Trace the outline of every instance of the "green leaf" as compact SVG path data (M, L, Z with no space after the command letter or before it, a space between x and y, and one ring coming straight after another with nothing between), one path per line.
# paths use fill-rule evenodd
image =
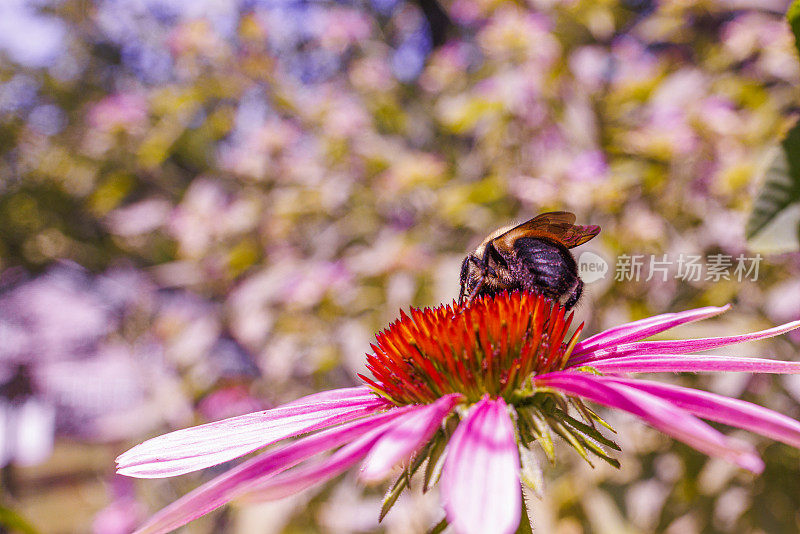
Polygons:
M423 448L415 455L410 465L406 470L409 480L414 475L428 457L429 453L439 438L439 434L435 434L433 439L427 442Z
M786 16L795 38L795 46L800 53L800 0L794 0L788 10Z
M575 437L581 441L584 446L593 454L616 468L619 469L621 465L619 461L609 455L596 443L579 434Z
M756 199L746 227L746 236L750 250L768 253L779 253L795 251L800 247L800 124L795 124L779 146L765 174L764 182ZM793 0L785 14L795 39L795 48L800 54L800 0Z
M555 448L550 433L550 429L546 421L540 417L538 413L531 409L525 409L517 411L522 419L524 418L525 423L536 435L536 441L538 442L551 464L555 464Z
M532 428L532 422L529 422L531 416L521 413L527 410L518 407L516 411L517 415L517 429L519 437L519 441L526 446L528 446L537 439Z
M596 429L578 420L559 410L555 413L559 418L580 432L597 441L600 443L618 451L622 449L613 441L605 437Z
M595 412L586 406L586 404L580 399L572 397L570 399L571 402L587 421L593 421L600 424L615 434L617 433L615 429Z
M595 467L588 458L587 452L590 452L599 458L605 461L616 468L620 468L620 462L616 459L608 455L604 449L590 437L578 431L576 432L559 422L551 421L550 424L554 431L570 443L583 458L593 467Z
M789 248L784 250L776 249L775 252L787 251L797 249L797 229L800 224L800 124L796 124L789 132L778 148L765 174L764 182L756 199L746 227L746 236L752 248L772 252L771 243L785 244L788 240ZM791 232L788 239L782 235L770 239L772 233L780 233L782 230ZM779 221L782 224L771 224Z
M589 459L588 454L584 445L584 440L579 439L570 429L557 420L549 420L549 425L553 430L557 434L569 443L590 466L594 467L594 464Z
M428 531L428 534L440 534L446 529L449 524L446 517L438 523Z
M407 488L410 478L408 477L406 472L403 472L392 487L387 493L384 498L380 512L379 518L379 522L381 522L391 509L393 505L394 505L404 489Z
M5 532L28 534L39 534L35 527L19 514L13 510L5 506L0 505L0 531Z
M432 442L428 442L415 456L410 464L400 475L394 484L387 493L383 501L379 518L379 523L386 516L401 494L403 490L409 486L411 479L427 457L428 453L432 446Z
M443 464L443 453L446 447L447 441L446 437L443 433L435 438L428 457L428 462L425 469L423 480L423 493L426 493L438 481Z

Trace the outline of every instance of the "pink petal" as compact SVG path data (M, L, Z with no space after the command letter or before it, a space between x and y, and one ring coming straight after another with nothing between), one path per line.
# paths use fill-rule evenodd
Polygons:
M329 390L305 396L283 405L284 406L310 406L318 402L337 401L337 400L346 401L362 398L373 398L376 396L369 387L363 386L344 388Z
M118 473L128 476L143 478L155 478L179 475L212 466L247 454L262 447L283 439L355 419L386 408L388 404L366 388L359 387L332 391L308 396L278 408L244 415L172 432L146 441L117 457Z
M685 443L706 454L723 458L751 471L758 473L763 470L763 462L751 448L734 443L705 423L680 408L653 395L637 389L607 380L602 377L581 373L565 371L538 376L535 381L537 386L548 386L570 395L580 396L597 403L629 412L639 417L661 431Z
M263 483L249 486L239 499L248 502L257 502L280 499L299 492L317 484L321 484L339 475L356 463L366 455L374 445L390 428L391 423L370 431L353 442L341 448L328 458L302 467L285 474L269 479Z
M779 413L746 401L726 397L708 392L672 385L639 380L608 378L608 380L636 388L663 399L699 417L754 432L787 444L800 449L800 422Z
M279 473L315 455L361 437L366 433L406 413L411 408L397 408L368 418L348 423L304 438L276 449L261 454L239 465L206 483L172 503L151 517L135 534L159 534L169 532L223 505L246 491L254 482Z
M687 323L716 316L730 309L730 304L722 307L707 307L676 313L667 313L635 321L618 326L592 336L580 342L575 346L572 355L576 357L586 353L606 348L613 345L640 340Z
M782 334L800 327L800 320L757 332L739 335L696 339L657 341L647 341L622 344L584 354L581 358L571 359L570 366L611 358L634 355L673 354L684 354L699 351L703 351L729 345L772 337Z
M431 414L441 413L436 423L440 424L442 419L460 399L461 395L451 395L440 400L438 406L434 405L413 408L395 419L365 434L352 443L341 448L328 458L296 469L281 475L251 485L241 499L247 501L260 501L280 499L331 479L345 471L373 450L376 445L390 438L390 434L401 428L419 427L419 420L431 421Z
M389 475L395 465L409 457L431 438L434 433L440 426L442 421L463 397L459 394L451 394L443 397L432 404L421 408L415 413L406 417L400 422L393 423L392 427L378 442L372 449L362 469L360 476L364 481L374 481L382 479Z
M733 372L795 374L800 373L800 362L792 362L757 358L735 357L712 355L692 355L658 354L645 356L630 356L605 359L590 364L594 369L606 373L637 373L660 372Z
M465 419L459 424L450 441L441 477L441 494L448 519L458 534L484 534L489 532L499 534L513 534L520 522L521 489L519 477L520 464L513 426L502 398L490 399L487 395L472 407Z

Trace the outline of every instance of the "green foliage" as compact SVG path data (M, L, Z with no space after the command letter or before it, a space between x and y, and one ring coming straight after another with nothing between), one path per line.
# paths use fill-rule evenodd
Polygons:
M610 427L590 410L576 408L576 410L586 422L580 421L567 413L568 405L560 395L536 393L529 397L529 402L517 410L520 439L526 447L537 442L551 463L555 464L555 451L551 432L561 437L590 465L594 467L589 454L596 456L616 468L620 468L620 462L608 454L602 447L606 446L618 452L622 450L615 442L605 437L594 425L599 422L613 431Z
M746 226L746 236L754 248L763 248L769 251L781 252L796 249L799 242L796 236L800 236L800 124L795 124L780 144L765 174L763 184L754 204ZM794 35L796 48L800 54L800 0L795 0L788 9L786 17ZM794 235L788 238L784 232L786 225ZM774 221L780 223L771 225ZM783 213L784 217L778 219Z
M38 530L22 516L10 508L0 505L0 531L12 533L29 534L38 534Z
M800 0L794 0L787 11L786 17L794 35L796 48L800 51Z
M449 525L449 523L445 517L442 520L429 530L428 534L442 534Z
M747 238L752 240L766 229L779 233L780 228L766 228L781 214L800 203L800 125L795 125L789 132L778 148L770 165L766 171L763 185L754 203L752 212L747 223L746 232ZM800 231L800 217L788 222L794 222L798 231Z

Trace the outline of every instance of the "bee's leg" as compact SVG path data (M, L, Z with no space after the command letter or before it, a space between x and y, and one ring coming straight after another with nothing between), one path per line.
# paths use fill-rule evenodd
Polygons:
M482 273L480 278L478 282L471 292L467 299L468 304L469 302L470 304L475 297L484 284L485 277L486 276Z
M471 256L469 256L463 261L460 274L460 291L458 301L459 305L463 304L463 301L465 293L470 260Z
M470 292L466 299L468 303L472 301L484 284L485 279L488 269L494 272L484 261L473 255L469 255L464 261L462 265L461 276L461 289L459 297L459 305L463 304L463 299L467 286L469 266L470 261L478 267L480 274L480 276L475 286Z
M477 265L482 268L484 275L488 274L490 276L496 278L497 274L495 270L491 267L489 262L490 256L491 251L495 250L493 246L490 241L486 246L484 250L481 262L482 263Z
M565 309L570 309L576 305L582 294L583 290L583 282L579 279L576 284L572 290L569 298L564 305Z

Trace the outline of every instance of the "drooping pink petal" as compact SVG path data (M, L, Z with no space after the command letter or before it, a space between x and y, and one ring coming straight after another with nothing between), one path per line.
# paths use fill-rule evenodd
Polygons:
M364 481L375 481L385 478L398 463L406 459L430 439L433 434L440 426L442 421L452 410L463 396L459 394L450 394L441 398L434 403L423 407L412 415L407 416L401 421L395 422L390 430L384 434L370 452L363 466L360 476Z
M784 415L752 403L704 391L673 385L640 380L607 377L607 380L630 386L656 396L699 417L754 432L787 444L800 449L800 422Z
M535 377L536 386L548 386L570 395L579 396L594 402L629 412L639 417L657 429L683 442L708 455L723 458L753 472L760 473L763 469L763 462L751 447L733 442L725 436L684 410L658 397L635 388L606 380L602 377L588 374L568 371L563 371Z
M601 332L583 340L576 345L572 353L573 359L586 353L599 350L613 345L641 340L678 326L692 322L716 316L730 309L730 304L722 307L711 306L677 313L667 313L627 323Z
M520 464L513 426L502 398L490 399L487 395L472 407L465 419L459 424L450 441L441 477L441 494L448 519L458 534L484 534L488 532L500 534L513 534L520 522L521 489L519 477Z
M305 465L287 473L271 478L262 483L257 483L250 486L236 499L248 502L257 502L280 499L299 492L312 486L323 483L344 472L364 457L381 437L390 429L393 422L372 430L346 445L324 460L316 461L309 465Z
M708 338L678 340L650 341L626 343L585 353L580 358L570 358L570 366L584 364L609 358L637 355L670 354L683 354L714 349L719 347L772 337L782 334L800 327L800 320L757 332L733 336L727 336Z
M230 418L169 433L146 441L117 457L118 473L139 478L158 478L178 475L212 466L247 454L255 450L280 440L355 419L387 408L387 402L373 394L368 388L358 387L331 391L308 396L281 407Z
M275 475L315 455L342 445L402 415L414 407L403 407L394 409L317 433L276 449L265 452L239 465L192 491L155 514L135 534L159 534L169 532L225 504L235 497L256 480Z
M657 354L644 356L629 356L606 359L590 363L593 368L604 373L641 373L664 372L740 372L755 373L796 374L800 373L800 362L774 360L759 358L733 357L714 355Z
M331 479L348 469L382 443L391 439L392 435L406 439L405 432L397 433L398 429L410 429L427 431L426 425L435 427L427 433L429 437L446 414L450 412L461 396L456 394L441 399L433 405L414 407L404 414L370 431L353 442L343 447L327 458L262 481L258 481L248 487L241 499L247 501L260 501L280 499ZM431 420L436 423L431 426Z

